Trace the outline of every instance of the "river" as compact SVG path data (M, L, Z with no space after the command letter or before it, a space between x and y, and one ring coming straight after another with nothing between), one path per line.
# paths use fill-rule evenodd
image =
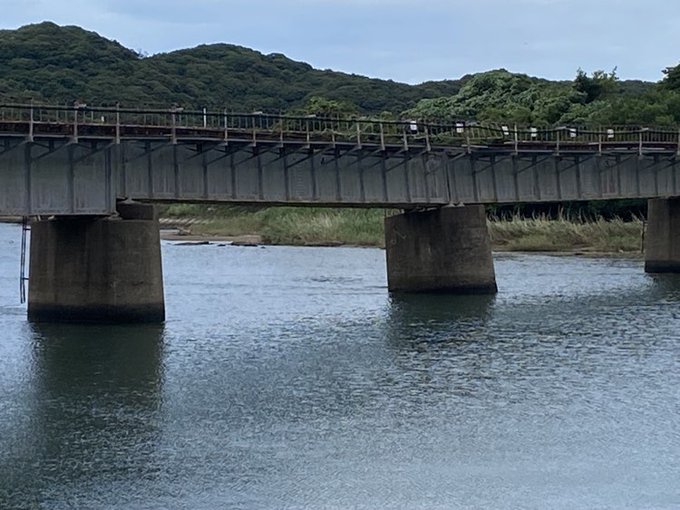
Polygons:
M91 509L432 509L473 508L571 509L680 508L680 278L645 276L640 261L530 255L496 255L496 271L500 292L496 297L390 296L386 289L384 251L374 249L163 245L168 320L164 326L118 326L35 325L28 323L18 293L20 227L0 224L0 508Z

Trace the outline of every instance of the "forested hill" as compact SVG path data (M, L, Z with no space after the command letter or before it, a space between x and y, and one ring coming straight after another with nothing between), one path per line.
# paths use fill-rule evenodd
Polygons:
M460 89L460 81L430 82L415 86L331 71L316 70L307 64L294 61L280 54L265 55L247 48L225 44L209 45L146 57L119 44L77 27L63 27L47 22L14 30L0 30L0 98L67 103L79 100L94 104L108 104L118 102L128 105L150 105L165 106L174 103L189 107L226 107L232 110L249 111L255 110L286 111L304 105L315 95L339 102L343 107L365 113L400 112L415 105L421 99L453 95Z
M79 27L63 27L47 22L14 30L0 30L0 101L29 101L70 104L77 100L93 105L143 106L165 108L175 104L188 108L226 108L232 111L256 111L312 113L319 115L386 115L438 120L469 120L512 123L520 125L610 125L677 126L680 122L680 66L666 68L664 80L658 83L619 80L615 72L596 71L591 74L576 69L573 81L552 81L499 70L465 76L458 80L449 80L412 85L313 68L308 64L294 61L280 54L265 55L247 48L226 44L207 45L148 57Z

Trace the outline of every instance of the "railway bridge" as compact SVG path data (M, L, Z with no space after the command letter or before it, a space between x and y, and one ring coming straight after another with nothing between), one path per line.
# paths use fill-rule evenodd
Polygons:
M364 119L339 119L201 111L132 109L105 107L0 104L0 215L33 217L28 318L39 321L161 321L165 317L158 223L152 204L179 202L389 208L404 211L385 220L388 284L390 291L469 293L497 292L483 205L633 198L650 198L645 265L648 272L677 272L680 265L680 185L680 131L636 127L609 127L593 130L576 127L526 127L458 122L442 123Z

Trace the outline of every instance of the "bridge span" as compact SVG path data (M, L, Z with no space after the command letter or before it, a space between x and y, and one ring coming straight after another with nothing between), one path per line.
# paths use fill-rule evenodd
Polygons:
M33 224L29 316L37 320L162 320L164 311L157 221L152 207L129 203L205 202L242 204L396 208L407 212L385 220L389 287L391 291L496 292L496 285L483 205L627 198L657 199L650 202L646 263L647 271L676 271L680 269L680 242L674 234L680 207L672 197L680 196L680 134L679 130L614 127L592 130L576 127L539 128L457 122L447 123L361 119L337 119L202 111L130 109L0 104L0 214L43 218Z
M623 128L594 131L567 127L544 129L458 123L443 124L406 121L329 119L273 115L106 108L0 105L0 167L3 176L0 191L0 214L28 216L43 215L107 215L115 213L116 199L132 199L155 202L207 202L347 206L413 209L454 203L477 204L569 201L602 199L680 196L680 136L677 131Z

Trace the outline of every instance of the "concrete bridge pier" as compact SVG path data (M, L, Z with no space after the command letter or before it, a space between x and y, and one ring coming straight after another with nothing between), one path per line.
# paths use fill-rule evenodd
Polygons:
M645 235L645 272L650 273L680 273L680 198L671 198L667 199L648 199L648 212L647 227Z
M497 292L490 240L484 206L480 205L465 206L448 206L424 212L409 212L386 218L385 223L388 287L391 292L421 292L457 294L493 294Z
M31 230L28 319L36 322L121 323L148 322L164 322L165 315L159 225L153 206L134 203L118 203L118 217L102 218L59 217L33 222Z

